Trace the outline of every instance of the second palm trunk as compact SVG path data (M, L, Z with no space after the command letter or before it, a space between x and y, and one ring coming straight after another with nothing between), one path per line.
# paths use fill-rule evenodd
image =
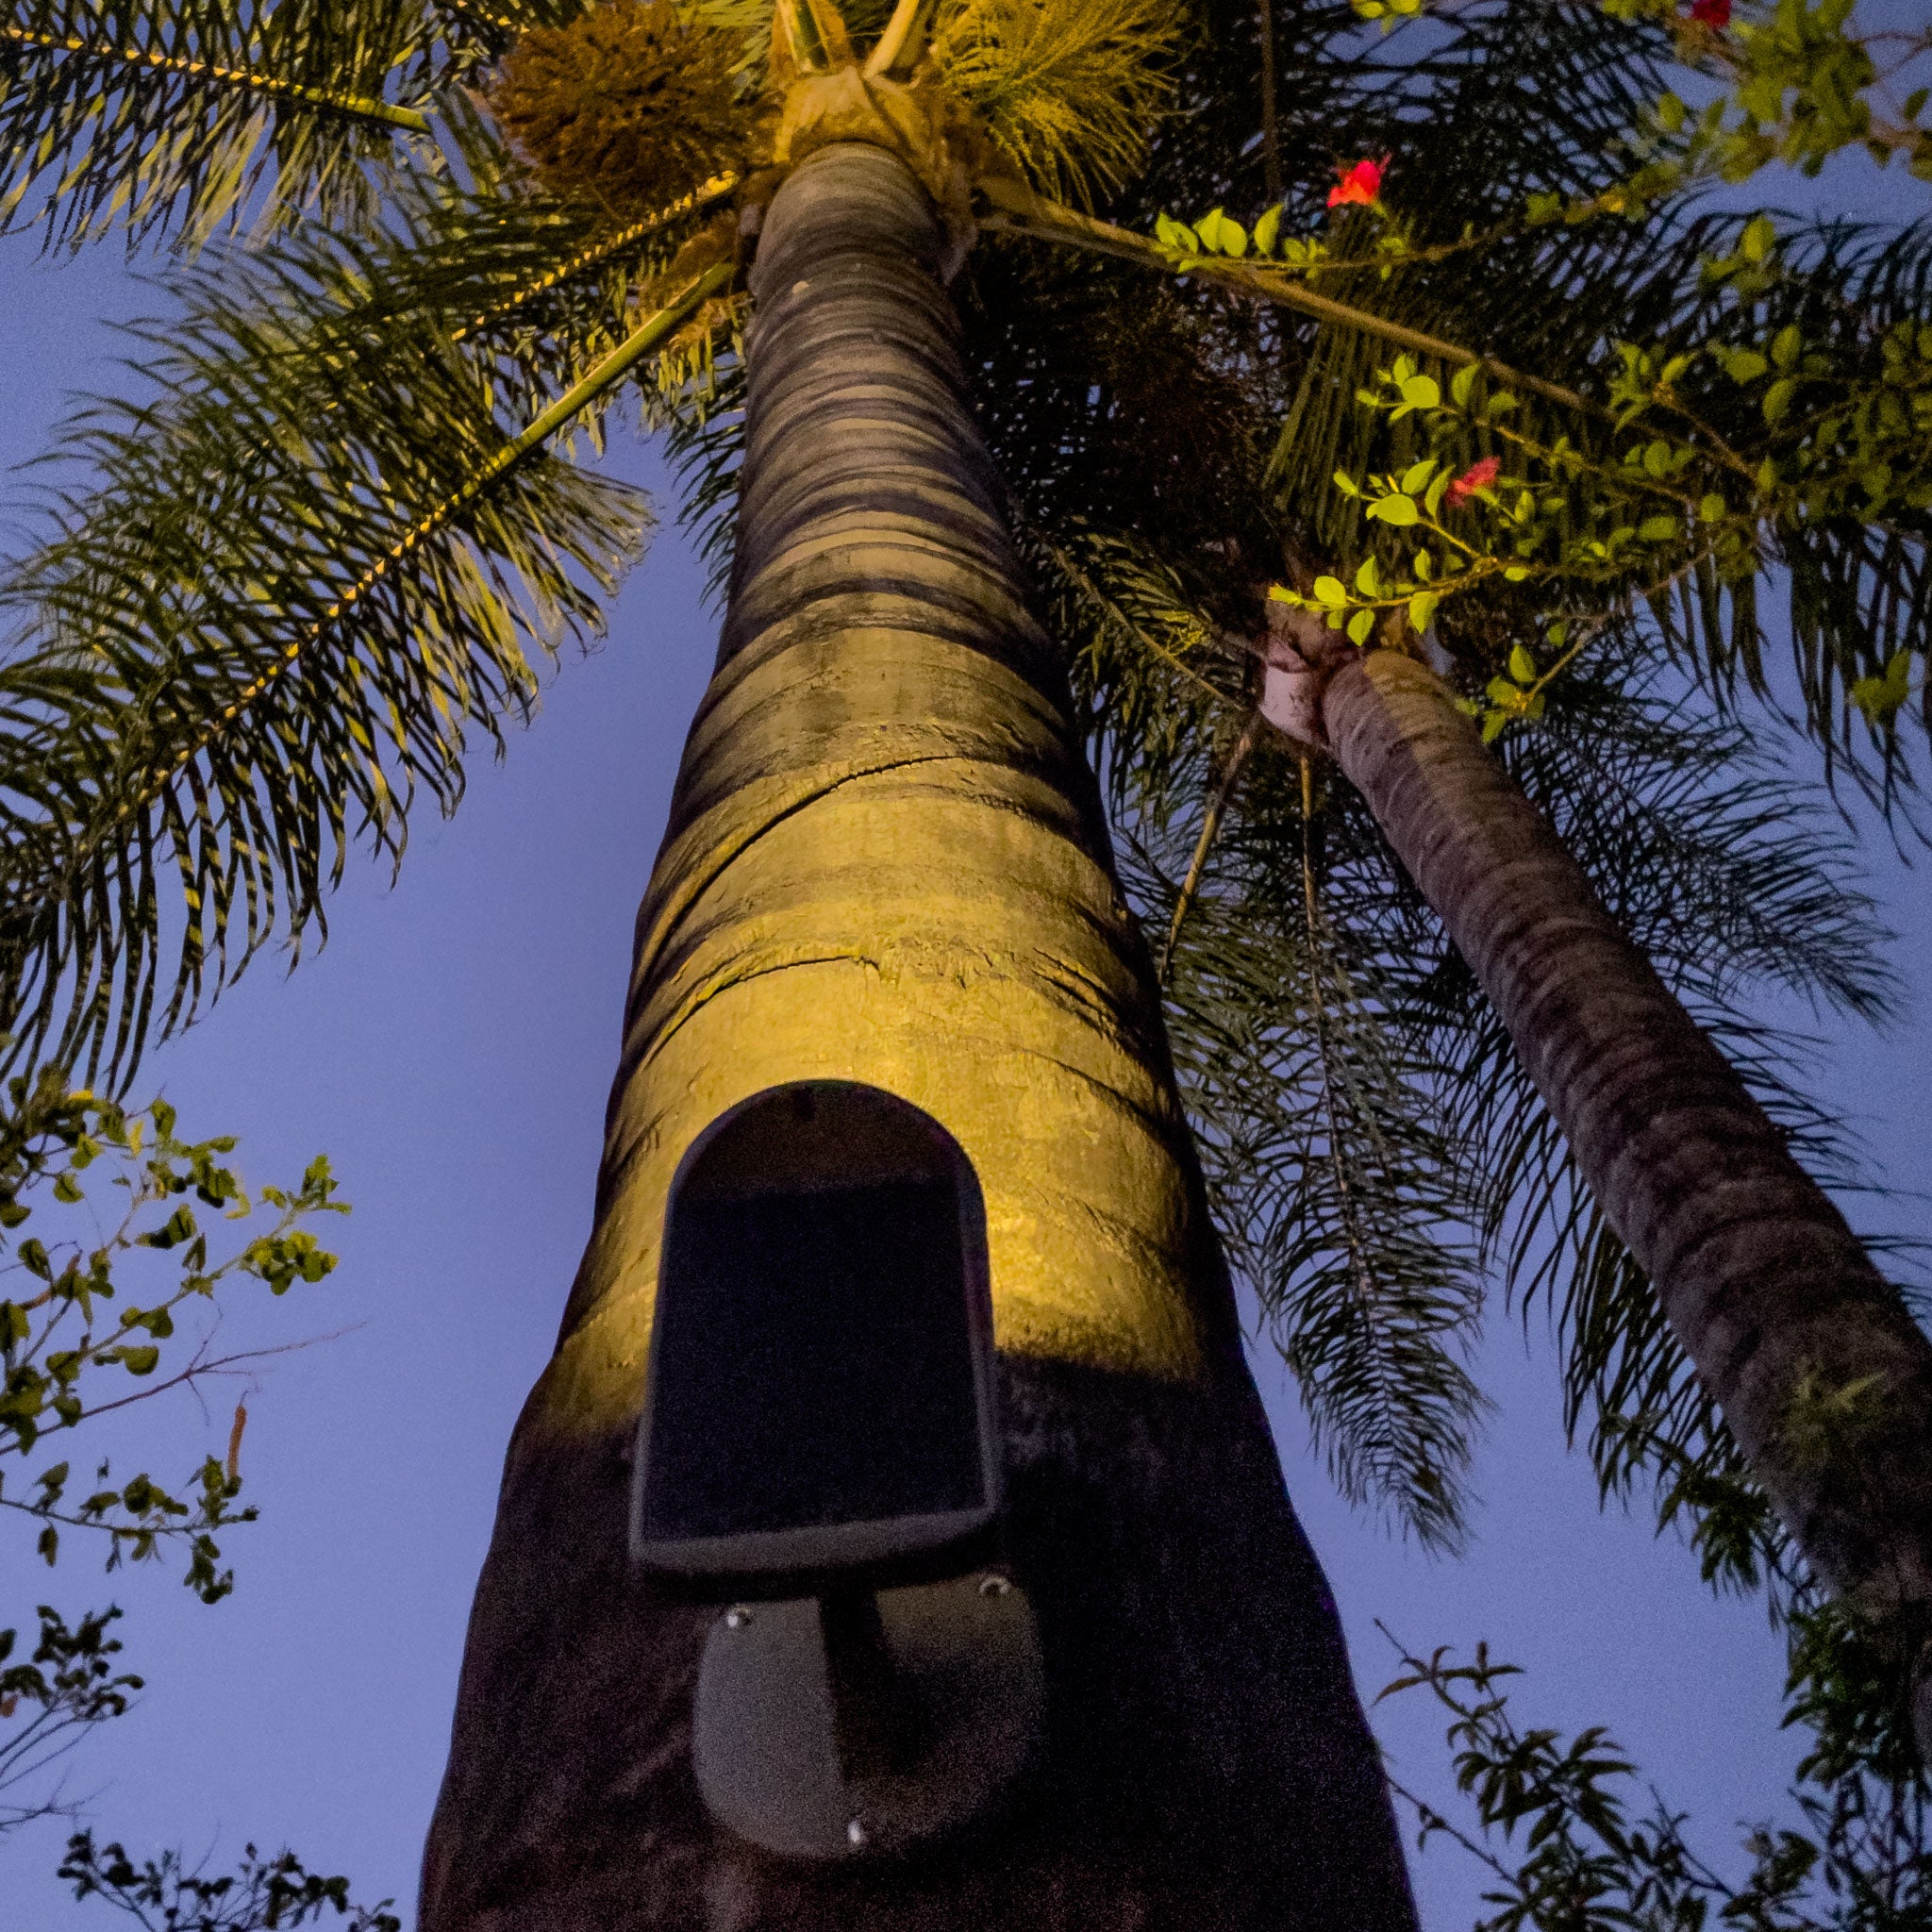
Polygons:
M912 175L884 149L845 142L806 159L770 208L753 283L748 437L732 593L716 672L688 741L668 831L640 918L635 972L591 1237L554 1357L518 1424L469 1638L451 1757L425 1864L424 1932L628 1932L628 1928L1142 1928L1402 1930L1415 1923L1393 1823L1328 1591L1284 1493L1170 1070L1148 956L1123 902L1055 653L1029 615L986 453L962 400L955 321L938 273L944 237ZM1007 1489L1006 1550L1039 1615L1048 1696L1043 1748L1019 1800L950 1847L899 1863L810 1869L759 1855L707 1817L691 1762L691 1689L709 1610L630 1567L624 1525L668 1184L693 1138L728 1108L765 1088L804 1079L862 1080L926 1109L965 1149L985 1193Z

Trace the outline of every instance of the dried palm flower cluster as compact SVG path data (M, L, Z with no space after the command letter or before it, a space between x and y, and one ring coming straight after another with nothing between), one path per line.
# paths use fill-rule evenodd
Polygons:
M608 0L562 28L531 30L506 58L488 100L508 140L553 192L600 201L617 212L644 212L669 205L721 172L741 168L756 138L757 114L740 94L735 73L741 48L741 36L681 19L674 0Z

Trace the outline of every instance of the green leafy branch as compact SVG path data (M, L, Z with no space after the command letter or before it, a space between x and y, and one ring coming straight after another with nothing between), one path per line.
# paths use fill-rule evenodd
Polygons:
M1883 334L1875 374L1845 373L1792 322L1754 339L1712 343L1694 353L1620 342L1608 390L1610 434L1546 435L1514 424L1521 399L1489 384L1479 364L1465 361L1447 388L1408 356L1381 370L1356 401L1392 426L1416 416L1433 452L1397 472L1334 475L1334 488L1361 505L1365 522L1411 548L1398 560L1386 541L1343 576L1324 574L1306 591L1278 587L1270 595L1319 615L1359 645L1397 612L1421 636L1444 599L1492 582L1532 584L1562 613L1547 633L1560 646L1572 621L1655 603L1674 585L1707 570L1721 585L1745 585L1776 551L1783 531L1851 518L1884 529L1888 517L1932 508L1932 471L1924 448L1932 419L1932 326L1901 322ZM1911 693L1908 653L1854 685L1851 699L1874 730L1889 728ZM1534 717L1547 676L1531 664L1491 681L1484 729L1491 736L1513 717ZM1682 384L1701 363L1734 416L1755 414L1757 441L1741 449L1683 399ZM1659 431L1658 415L1674 415L1689 430ZM1521 466L1506 475L1499 450Z
M73 1627L50 1606L39 1606L39 1639L30 1658L10 1664L17 1632L0 1629L0 1722L19 1724L0 1738L0 1832L64 1808L56 1801L20 1802L11 1795L67 1754L92 1726L125 1712L145 1681L120 1669L116 1659L124 1645L108 1632L122 1613L116 1608L88 1613Z
M71 1837L58 1876L73 1885L77 1901L98 1896L157 1932L277 1932L320 1921L326 1910L349 1922L345 1932L402 1932L402 1921L386 1908L393 1902L386 1899L372 1908L351 1903L348 1877L309 1873L294 1854L286 1850L266 1858L250 1843L236 1873L211 1877L184 1868L178 1852L138 1864L118 1841L97 1847L90 1831Z
M1409 352L1453 364L1475 360L1489 375L1587 416L1598 413L1598 407L1575 391L1385 316L1307 288L1285 257L1293 238L1282 239L1277 226L1270 245L1277 246L1284 259L1246 258L1233 252L1236 223L1218 213L1210 231L1218 245L1210 252L1191 253L1178 244L1185 238L1176 234L1174 245L1079 212L1014 182L990 178L975 184L987 206L979 225L991 230L1011 230L1135 263L1165 275L1187 275L1200 277L1251 298L1276 303Z
M277 1297L297 1281L320 1282L336 1265L303 1223L323 1212L343 1212L326 1159L317 1158L294 1190L263 1187L258 1200L277 1211L272 1225L223 1257L214 1256L193 1203L235 1223L257 1208L225 1157L236 1144L230 1136L192 1143L175 1135L175 1111L163 1100L135 1113L82 1090L70 1091L57 1070L9 1083L10 1108L0 1126L0 1271L40 1285L0 1301L0 1457L28 1455L44 1437L175 1388L237 1371L273 1350L216 1356L206 1329L183 1335L180 1318L234 1275L258 1279ZM219 1572L215 1532L256 1514L231 1507L242 1487L238 1462L245 1408L239 1407L225 1461L205 1457L185 1501L142 1474L117 1486L101 1464L92 1492L70 1500L71 1464L65 1459L37 1472L23 1490L8 1495L0 1471L0 1505L39 1522L38 1553L50 1564L57 1561L62 1527L100 1532L108 1538L108 1567L155 1557L163 1542L186 1545L188 1585L211 1603L232 1588L232 1573ZM30 1219L87 1203L80 1176L104 1159L124 1197L117 1224L81 1237L19 1233ZM122 1300L115 1272L140 1250L168 1255L181 1273L162 1296L143 1304ZM127 1393L102 1379L115 1370L142 1385ZM24 1198L45 1182L52 1203Z
M1857 0L1708 0L1687 8L1677 0L1578 0L1619 21L1654 21L1671 30L1678 61L1699 75L1719 81L1723 90L1694 112L1674 91L1662 93L1629 141L1632 151L1648 157L1636 199L1658 198L1712 179L1737 184L1777 163L1815 176L1832 157L1850 148L1864 149L1881 167L1899 156L1921 179L1932 179L1932 134L1924 124L1932 89L1913 85L1902 98L1892 98L1891 84L1899 78L1916 79L1915 66L1932 47L1932 30L1890 27L1868 32L1857 19ZM1424 13L1426 0L1350 0L1357 15L1388 31Z
M1932 49L1932 34L1923 29L1878 33L1860 30L1855 0L1747 0L1720 9L1724 20L1677 22L1668 0L1603 0L1606 11L1623 19L1652 15L1677 25L1677 52L1686 64L1723 82L1725 90L1694 116L1679 97L1668 92L1657 105L1657 125L1671 135L1689 128L1674 173L1683 183L1710 178L1736 184L1776 163L1815 176L1834 155L1852 147L1863 148L1882 166L1901 155L1913 175L1932 180L1932 135L1921 125L1932 90L1913 88L1901 103L1887 100L1889 83Z
M1932 1841L1928 1841L1928 1789L1912 1752L1894 1674L1885 1674L1839 1613L1827 1608L1804 1612L1793 1636L1786 1723L1807 1725L1816 1741L1799 1767L1795 1822L1754 1824L1742 1840L1750 1866L1734 1883L1691 1846L1687 1818L1654 1794L1641 1812L1631 1803L1636 1769L1602 1725L1566 1737L1555 1728L1523 1728L1511 1715L1506 1679L1521 1674L1478 1644L1473 1663L1452 1663L1445 1648L1424 1658L1403 1652L1403 1673L1381 1696L1426 1688L1445 1711L1457 1790L1474 1806L1474 1829L1465 1828L1397 1782L1393 1790L1417 1815L1421 1845L1441 1836L1479 1861L1491 1879L1474 1932L1608 1932L1620 1926L1691 1932L1714 1924L1746 1932L1917 1932L1932 1910Z

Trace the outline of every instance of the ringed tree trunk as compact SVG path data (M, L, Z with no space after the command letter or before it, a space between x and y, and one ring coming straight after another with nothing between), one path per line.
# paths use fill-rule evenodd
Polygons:
M1428 668L1395 650L1342 651L1309 630L1308 672L1271 670L1269 714L1291 735L1326 749L1357 790L1488 995L1606 1217L1654 1284L1668 1320L1785 1524L1815 1571L1907 1671L1920 1750L1932 1761L1932 1343L1732 1068L1601 904L1585 874Z
M753 283L748 444L730 609L638 927L636 964L591 1235L555 1353L517 1424L469 1635L449 1764L425 1859L423 1932L626 1932L642 1927L1138 1932L1410 1932L1415 1923L1393 1822L1328 1591L1285 1496L1174 1085L1148 956L1124 905L1055 652L1029 616L989 460L965 406L938 222L906 165L878 146L824 146L792 173L769 209ZM732 1105L772 1085L816 1077L878 1084L937 1116L974 1162L986 1200L1008 1488L1008 1555L1040 1618L1049 1704L1041 1758L1019 1803L966 1841L905 1865L817 1872L767 1859L708 1821L691 1765L691 1693L708 1611L628 1569L625 1521L668 1181L693 1137Z

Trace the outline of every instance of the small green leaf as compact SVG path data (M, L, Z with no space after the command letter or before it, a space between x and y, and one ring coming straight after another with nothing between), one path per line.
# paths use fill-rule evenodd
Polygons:
M1282 206L1276 205L1267 209L1257 222L1253 237L1256 252L1265 256L1273 254L1279 232L1284 211Z
M1337 470L1332 479L1336 487L1345 494L1353 498L1359 498L1362 492L1360 487L1346 471Z
M1317 578L1313 587L1313 595L1318 603L1330 609L1345 608L1349 601L1349 595L1345 586L1335 576L1324 575Z
M1391 494L1370 504L1369 512L1371 517L1395 526L1406 526L1415 525L1421 516L1418 507L1412 498L1402 494Z
M1403 401L1413 408L1435 408L1441 406L1441 388L1434 378L1425 375L1415 375L1401 380L1400 387Z
M1367 642L1373 631L1374 624L1374 613L1367 608L1357 612L1347 625L1347 634L1351 641L1359 646Z
M1402 476L1400 486L1404 492L1412 496L1420 494L1435 474L1438 466L1434 458L1420 460L1408 468Z
M1458 369L1452 379L1451 388L1452 399L1457 407L1466 408L1469 404L1480 365L1472 361Z
M1522 644L1512 646L1508 660L1508 672L1517 684L1525 686L1534 682L1538 675L1538 669L1534 658Z
M1648 543L1659 543L1673 541L1681 534L1681 523L1675 515L1660 513L1646 518L1636 527L1639 541Z
M196 1232L196 1223L192 1213L184 1204L159 1227L135 1238L138 1244L166 1250L192 1238Z
M1419 635L1425 634L1431 623L1440 601L1440 592L1426 591L1410 596L1407 608L1407 621L1411 628Z

